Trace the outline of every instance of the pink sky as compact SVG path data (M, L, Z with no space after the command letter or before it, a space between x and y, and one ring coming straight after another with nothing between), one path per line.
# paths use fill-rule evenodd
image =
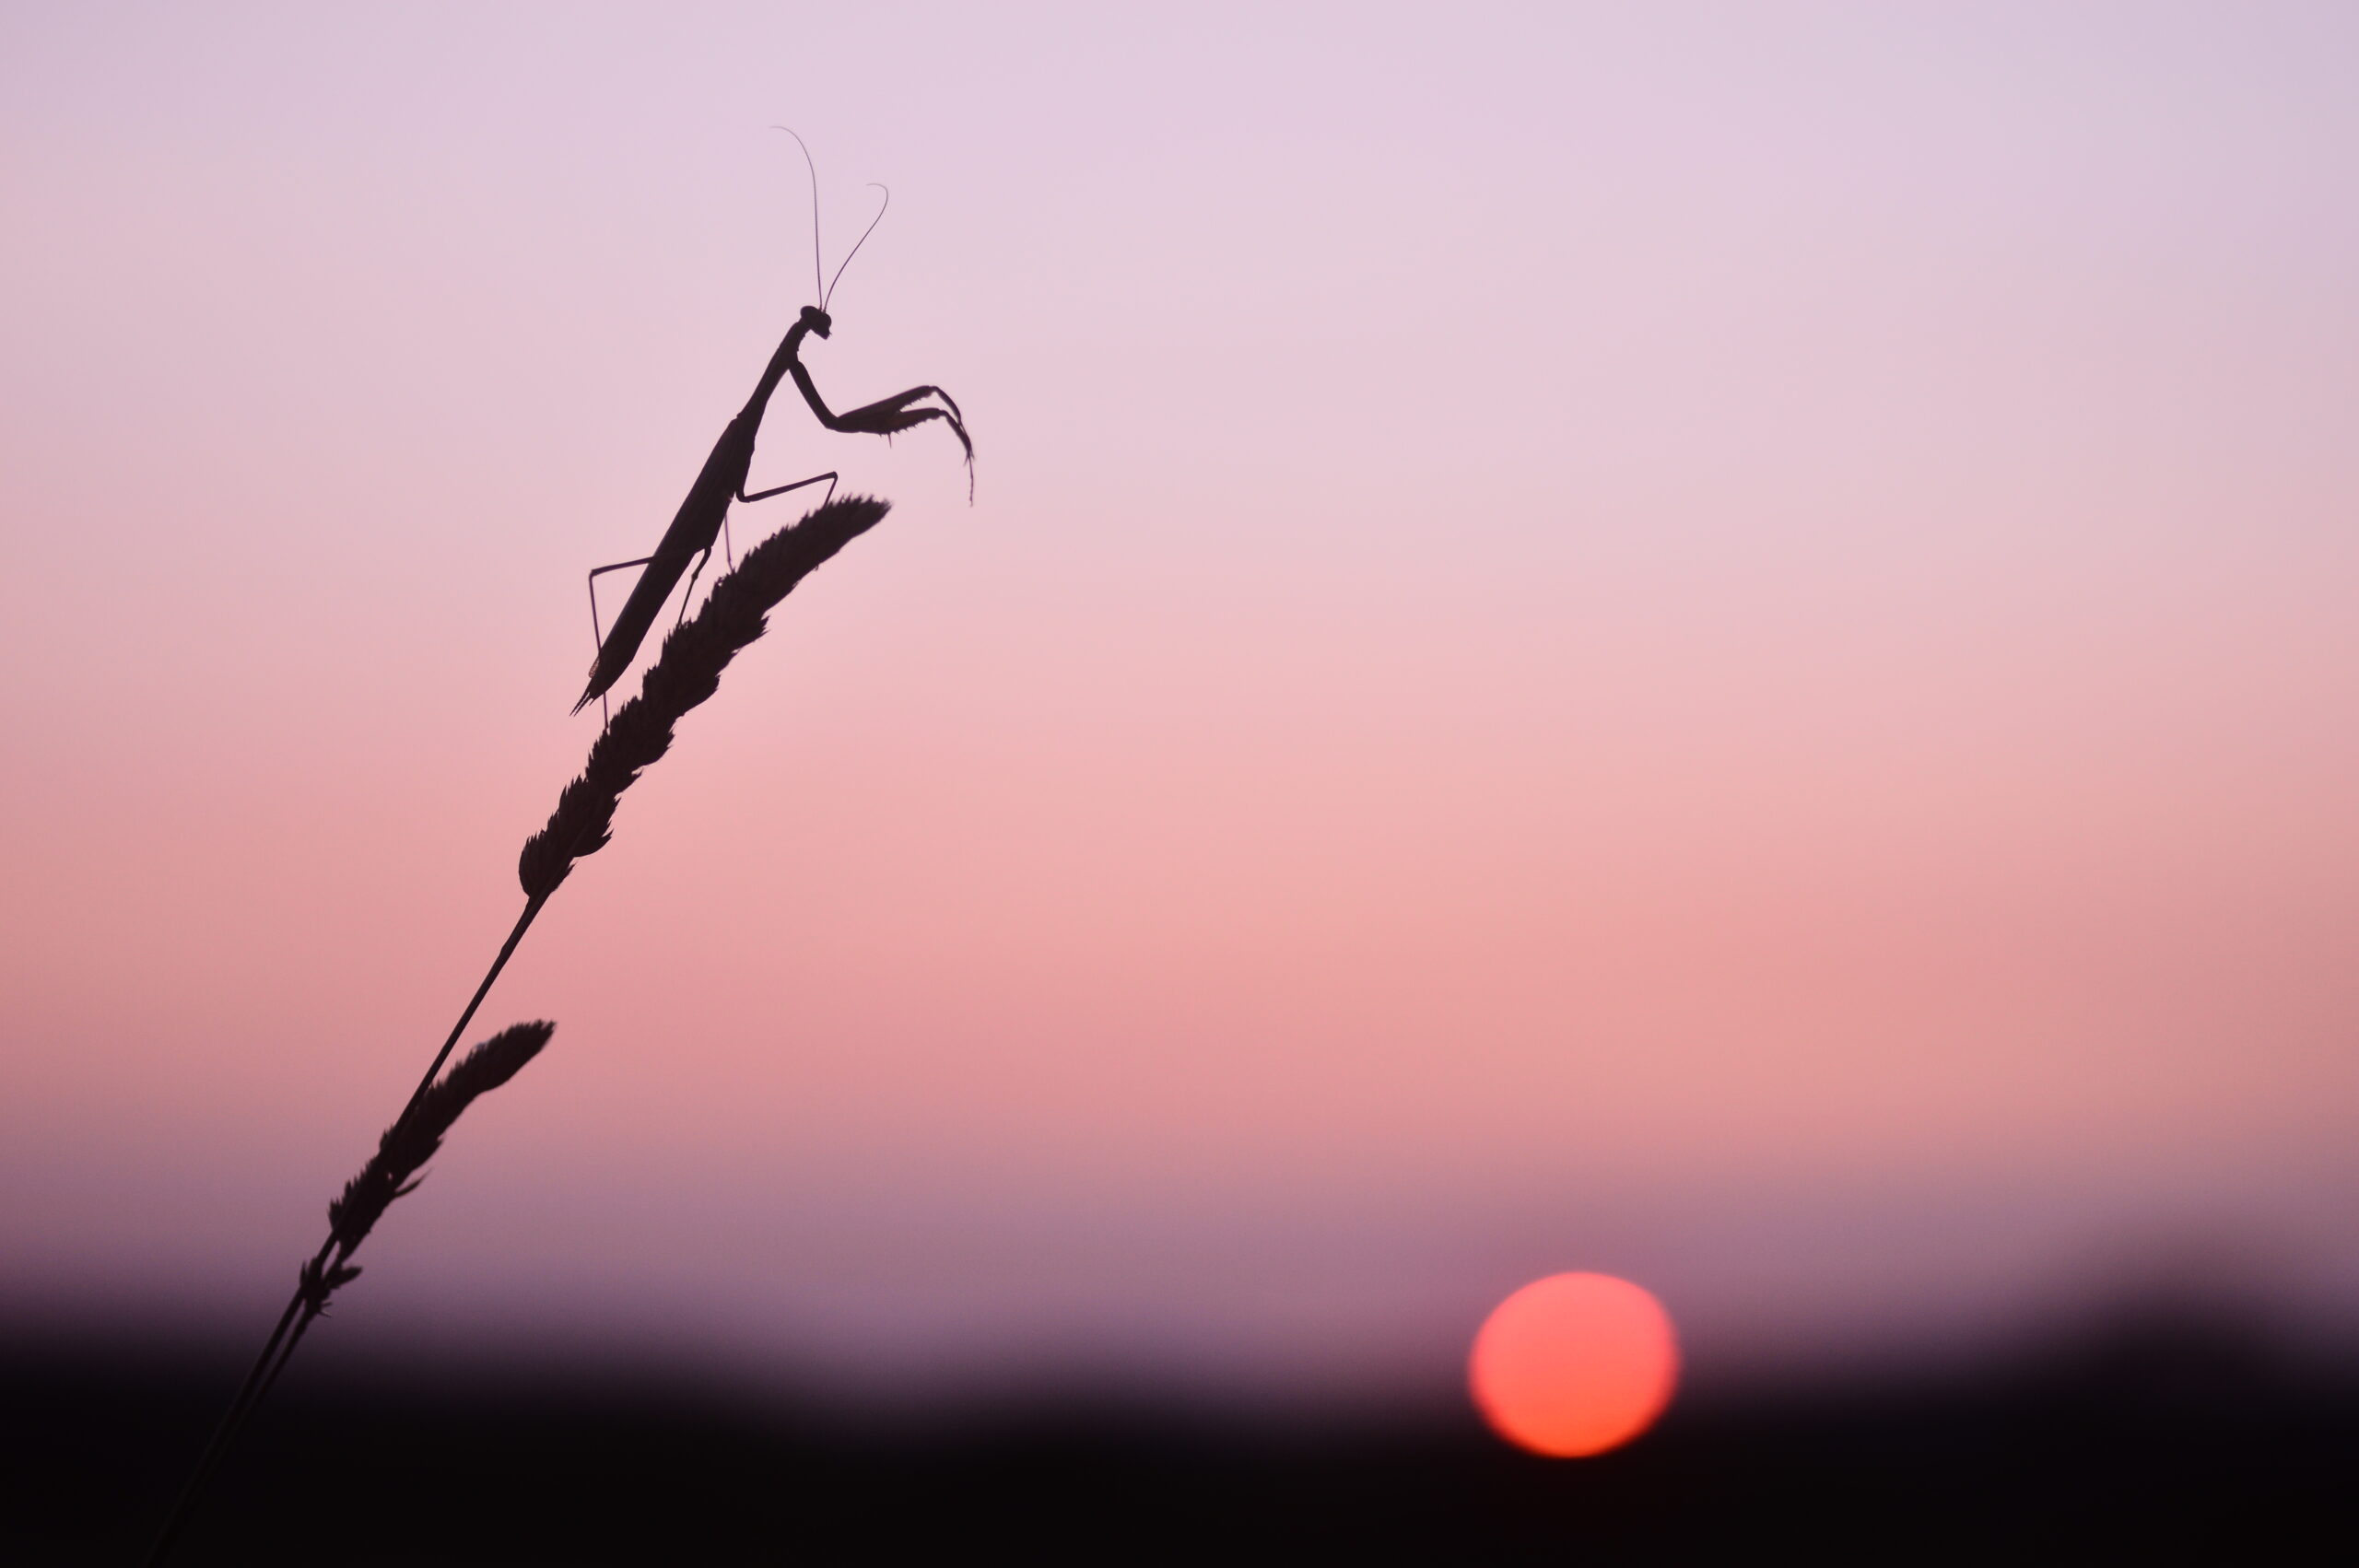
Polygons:
M837 467L897 511L797 593L536 928L484 1020L557 1019L551 1053L462 1127L428 1187L385 1223L332 1339L358 1344L526 1321L926 1383L1006 1357L1363 1389L1446 1380L1484 1308L1521 1281L1566 1268L1629 1272L1682 1320L1698 1373L2036 1317L2107 1277L2227 1255L2305 1312L2354 1313L2359 898L2359 115L2352 15L2333 6L1182 10L781 8L85 9L0 18L0 656L1 1304L134 1303L261 1328L344 1178L418 1072L519 906L512 864L593 734L566 713L590 654L581 572L648 548L811 286L807 195L784 121L819 158L830 269L887 181L894 208L842 283L813 372L839 405L933 380L960 398L979 444L976 506L947 437L833 438L776 404L756 482ZM738 515L741 543L792 519L776 502Z

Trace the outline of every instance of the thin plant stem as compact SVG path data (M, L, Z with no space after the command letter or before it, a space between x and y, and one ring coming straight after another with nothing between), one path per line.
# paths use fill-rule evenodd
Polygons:
M728 662L766 630L766 616L802 579L885 517L889 506L870 497L831 497L796 524L771 536L716 581L698 616L677 625L643 680L641 692L611 715L593 746L583 773L566 787L546 825L527 841L518 865L527 904L417 1087L380 1143L380 1154L330 1210L330 1235L299 1275L299 1286L205 1450L146 1560L148 1568L160 1568L189 1523L218 1466L334 1290L358 1272L346 1262L415 1164L389 1176L382 1163L436 1088L438 1076L534 919L577 861L608 843L615 809L623 791L668 750L678 719L711 696ZM373 1173L384 1179L366 1219L344 1208ZM538 1038L511 1062L521 1064L546 1038L548 1025L537 1025ZM436 1131L419 1161L440 1145Z
M313 1286L337 1253L340 1238L334 1228L301 1274L299 1283L213 1435L146 1559L147 1568L159 1568L187 1527L216 1470L293 1353L294 1348L323 1305ZM549 895L543 892L529 898L525 907L421 1082L393 1124L397 1129L413 1116Z
M150 1568L163 1564L192 1516L222 1457L226 1455L261 1388L274 1376L272 1366L303 1304L303 1293L299 1288L288 1303L236 1396L217 1426L144 1562Z
M397 1128L414 1115L490 989L550 894L543 891L531 896L516 923L470 1000L394 1124Z

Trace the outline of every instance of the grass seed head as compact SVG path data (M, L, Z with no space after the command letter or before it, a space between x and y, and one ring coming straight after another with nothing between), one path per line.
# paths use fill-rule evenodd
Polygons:
M416 1189L417 1172L431 1159L460 1116L474 1100L508 1082L547 1043L556 1025L545 1021L515 1025L477 1044L421 1096L414 1109L381 1134L378 1152L330 1205L328 1212L338 1259L350 1256L395 1199ZM313 1281L307 1275L307 1290L318 1285L322 1303L340 1281Z
M527 842L519 859L519 879L529 898L546 899L580 860L610 841L613 814L621 793L668 751L677 720L712 696L729 661L767 629L766 614L813 570L884 518L890 505L874 497L849 496L833 499L757 545L715 583L703 608L666 637L658 658L643 675L640 692L616 710L594 743L581 775L566 786L546 826Z

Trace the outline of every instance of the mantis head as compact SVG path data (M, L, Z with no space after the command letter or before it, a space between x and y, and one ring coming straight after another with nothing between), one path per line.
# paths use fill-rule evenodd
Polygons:
M817 307L806 306L802 309L800 319L802 324L816 336L826 340L830 334L832 322L829 314Z

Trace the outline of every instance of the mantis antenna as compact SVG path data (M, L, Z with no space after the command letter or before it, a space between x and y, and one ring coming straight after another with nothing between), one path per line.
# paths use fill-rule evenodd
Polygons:
M815 287L820 309L824 310L827 287L821 283L819 206L816 168L806 144L800 135L790 127L773 124L770 128L781 130L793 138L802 150L809 175L812 200L814 252Z
M826 311L834 287L851 260L881 220L889 205L890 196L889 188L879 182L869 183L885 193L878 213L839 265L834 278L830 279L821 299L821 310Z

